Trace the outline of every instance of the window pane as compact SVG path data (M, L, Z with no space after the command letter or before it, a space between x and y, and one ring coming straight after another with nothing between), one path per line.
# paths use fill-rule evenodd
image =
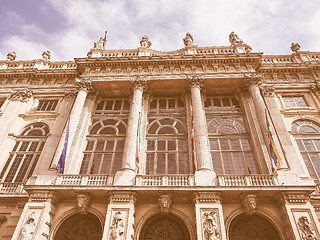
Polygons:
M177 164L176 159L176 155L174 154L167 154L168 162L168 174L176 174Z
M157 173L160 174L165 174L165 154L158 153L157 156Z

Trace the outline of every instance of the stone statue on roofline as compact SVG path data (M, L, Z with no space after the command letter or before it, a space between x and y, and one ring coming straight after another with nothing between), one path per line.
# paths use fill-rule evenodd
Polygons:
M7 54L7 60L12 61L14 61L16 58L16 52L13 51L13 52Z
M141 47L146 48L151 48L149 47L153 44L148 40L148 36L144 35L146 36L143 36L141 41L140 42Z
M107 38L107 31L105 31L105 35L104 38L100 37L99 41L95 43L94 44L94 49L98 49L105 50L106 43L107 41L106 36Z
M193 36L188 32L187 31L186 36L183 40L185 47L191 46L193 43Z
M231 32L229 36L229 40L232 46L239 45L239 44L243 44L243 41L239 38L237 34L234 33L236 32Z
M49 60L51 56L51 54L49 50L47 50L42 53L42 58L45 60Z
M291 48L292 51L296 53L298 53L299 52L301 47L300 47L299 43L292 43L290 48Z

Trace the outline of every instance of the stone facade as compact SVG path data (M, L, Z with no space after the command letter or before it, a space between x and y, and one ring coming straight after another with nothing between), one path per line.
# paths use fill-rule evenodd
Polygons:
M233 32L229 36L230 46L214 47L198 47L189 32L183 40L184 48L166 53L151 49L151 42L147 35L143 37L138 48L131 50L106 50L107 32L84 57L68 62L51 62L50 51L44 51L41 59L18 61L14 52L8 54L8 59L0 61L0 150L0 240L55 239L140 239L204 239L208 240L237 239L300 239L320 239L320 195L319 191L320 161L320 53L301 50L300 44L292 43L292 55L267 55L256 53Z

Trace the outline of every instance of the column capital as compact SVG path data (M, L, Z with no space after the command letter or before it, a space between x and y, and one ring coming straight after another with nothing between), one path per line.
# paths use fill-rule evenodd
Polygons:
M310 85L310 87L311 91L312 91L318 96L320 96L320 81L315 81L314 83Z
M188 88L197 87L201 89L203 87L204 83L204 77L201 75L186 75L187 79L188 83L187 81L187 86Z
M260 89L263 96L273 96L275 88L273 85L263 85L265 86L261 86Z
M83 90L87 92L93 92L95 90L92 85L92 80L88 78L81 78L76 80L77 89L80 91L81 90Z
M147 81L146 77L142 76L134 76L133 78L132 76L130 80L131 84L131 88L133 92L135 89L139 89L143 91L146 91L147 89Z
M244 78L245 88L249 88L251 86L256 85L260 85L263 77L262 76L261 74L252 73L250 74L244 74Z
M27 88L21 88L23 89L18 89L11 91L11 94L10 99L13 101L27 102L28 100L32 95L32 91Z

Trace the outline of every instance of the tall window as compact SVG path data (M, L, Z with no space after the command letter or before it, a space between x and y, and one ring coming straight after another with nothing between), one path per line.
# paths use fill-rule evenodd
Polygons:
M112 174L121 169L121 165L124 145L129 109L129 102L125 99L106 99L99 102L93 117L93 122L90 128L87 138L87 145L84 152L84 156L80 172L82 174Z
M320 171L320 125L312 121L306 120L296 120L292 126L292 130L301 154L304 160L310 175L314 180L319 179Z
M36 123L26 127L21 134L17 138L16 143L13 149L10 153L9 157L0 175L0 178L7 182L22 182L27 179L31 176L34 170L40 156L42 150L46 141L49 132L49 128L46 124L40 123Z
M149 116L149 122L147 130L147 151L146 170L146 174L184 174L189 173L189 165L187 147L187 136L185 110L184 103L178 98L156 98L151 102Z
M246 174L257 173L257 168L256 163L250 142L249 135L247 132L242 111L238 102L235 98L226 96L220 97L212 97L208 96L205 105L209 139L214 171L220 174Z

